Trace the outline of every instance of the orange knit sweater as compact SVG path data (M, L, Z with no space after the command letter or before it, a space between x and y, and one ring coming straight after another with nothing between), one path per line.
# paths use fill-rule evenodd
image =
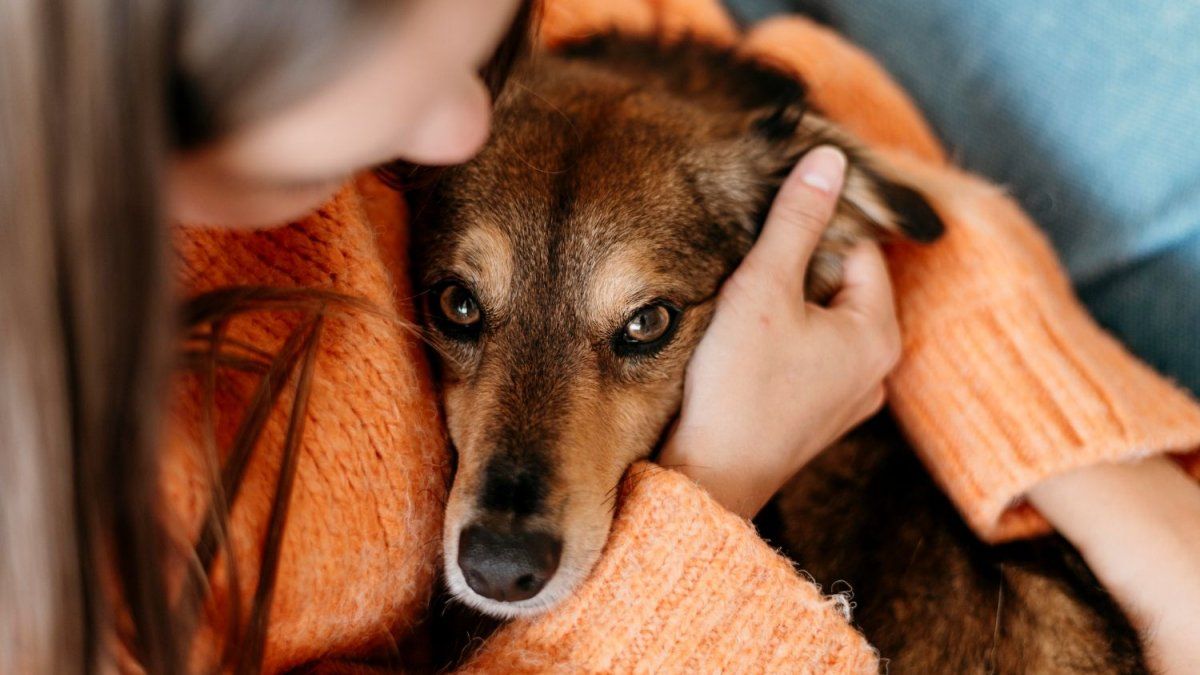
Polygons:
M1019 498L1037 480L1076 466L1200 448L1200 406L1131 356L1086 317L1043 237L1003 192L955 169L912 104L872 60L831 33L800 18L775 19L741 36L713 0L562 0L548 3L542 35L551 43L613 26L632 31L688 32L740 46L801 74L811 85L814 103L913 177L948 223L948 236L929 248L897 246L891 257L905 339L904 360L889 383L891 406L929 468L980 536L993 541L1043 532L1047 527ZM264 668L272 672L315 661L336 670L419 636L438 568L440 520L451 468L428 369L418 340L396 320L411 321L402 202L370 177L364 176L303 222L256 233L181 227L177 245L183 283L190 294L237 283L320 287L360 296L395 313L383 318L352 313L331 318L321 342L269 629ZM608 546L594 573L575 595L544 616L509 624L488 640L465 669L473 671L672 671L715 670L876 672L879 658L828 597L759 539L747 523L729 514L682 475L644 464L627 480ZM165 483L174 531L185 546L194 539L207 479L198 454L199 383L184 375L179 382L165 457ZM232 517L232 541L247 606L278 466L288 400L286 394L252 460ZM232 324L230 336L275 350L297 319L288 312L255 314ZM256 378L229 375L216 392L218 441L229 440ZM229 593L218 563L212 603L225 603ZM1180 457L1200 473L1200 457Z

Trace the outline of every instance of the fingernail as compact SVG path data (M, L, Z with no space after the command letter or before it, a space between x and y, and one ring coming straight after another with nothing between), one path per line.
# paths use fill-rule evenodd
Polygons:
M832 193L838 189L843 179L847 161L846 157L842 151L835 147L826 145L812 150L803 157L798 168L802 182L816 189L826 193Z

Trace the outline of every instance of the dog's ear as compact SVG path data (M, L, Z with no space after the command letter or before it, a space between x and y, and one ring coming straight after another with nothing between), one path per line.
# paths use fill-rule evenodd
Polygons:
M812 148L826 144L838 146L848 159L843 191L834 216L813 258L807 280L809 300L825 303L841 286L841 259L854 244L863 239L883 241L900 238L926 244L934 241L944 233L944 223L922 194L884 171L881 163L843 131L825 119L807 110L800 101L790 101L766 111L759 111L749 117L749 132L766 143L768 154L777 162L770 171L776 189L802 155Z
M842 148L847 152L848 162L846 178L838 211L839 217L849 217L859 221L863 228L880 230L880 234L903 237L920 243L930 243L937 240L944 232L944 223L923 195L916 190L895 180L887 178L869 164L863 152Z

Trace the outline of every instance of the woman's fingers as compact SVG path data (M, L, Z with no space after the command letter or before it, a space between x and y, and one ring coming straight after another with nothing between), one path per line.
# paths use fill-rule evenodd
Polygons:
M742 265L776 281L793 297L802 298L805 275L810 259L834 212L843 183L847 159L840 150L831 146L820 146L805 155L784 181L771 208L759 238Z
M862 240L847 253L843 261L843 285L830 303L830 309L844 309L859 313L865 316L883 318L894 317L894 297L890 278L880 246L873 242Z
M893 291L885 260L879 245L873 242L861 242L846 255L843 265L843 285L830 304L831 311L853 319L851 328L865 343L866 355L882 376L890 372L899 360L901 349L900 329L895 308Z
M882 383L872 389L865 400L859 417L851 427L857 426L877 413L882 409L886 401L886 389Z

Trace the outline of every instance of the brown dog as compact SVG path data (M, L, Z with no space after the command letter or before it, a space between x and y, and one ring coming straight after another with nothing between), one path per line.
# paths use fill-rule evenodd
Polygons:
M446 514L444 545L447 584L459 600L490 615L508 617L542 611L569 594L591 570L609 533L616 484L631 462L651 454L679 408L685 364L708 324L717 290L748 250L782 179L803 152L821 142L840 145L850 158L843 198L807 276L809 298L821 303L840 286L840 255L858 239L897 236L930 242L943 226L926 201L805 104L804 87L795 78L711 46L606 35L524 64L498 106L493 137L475 161L447 170L413 199L418 225L416 255L431 343L440 355L446 417L459 462ZM821 583L847 580L858 592L857 624L893 663L921 671L963 672L1002 669L1135 669L1141 665L1135 638L1102 592L1081 599L1078 566L1040 572L1032 562L1037 546L989 549L976 542L883 420L825 454L776 500L773 536ZM1075 560L1055 543L1052 561Z

